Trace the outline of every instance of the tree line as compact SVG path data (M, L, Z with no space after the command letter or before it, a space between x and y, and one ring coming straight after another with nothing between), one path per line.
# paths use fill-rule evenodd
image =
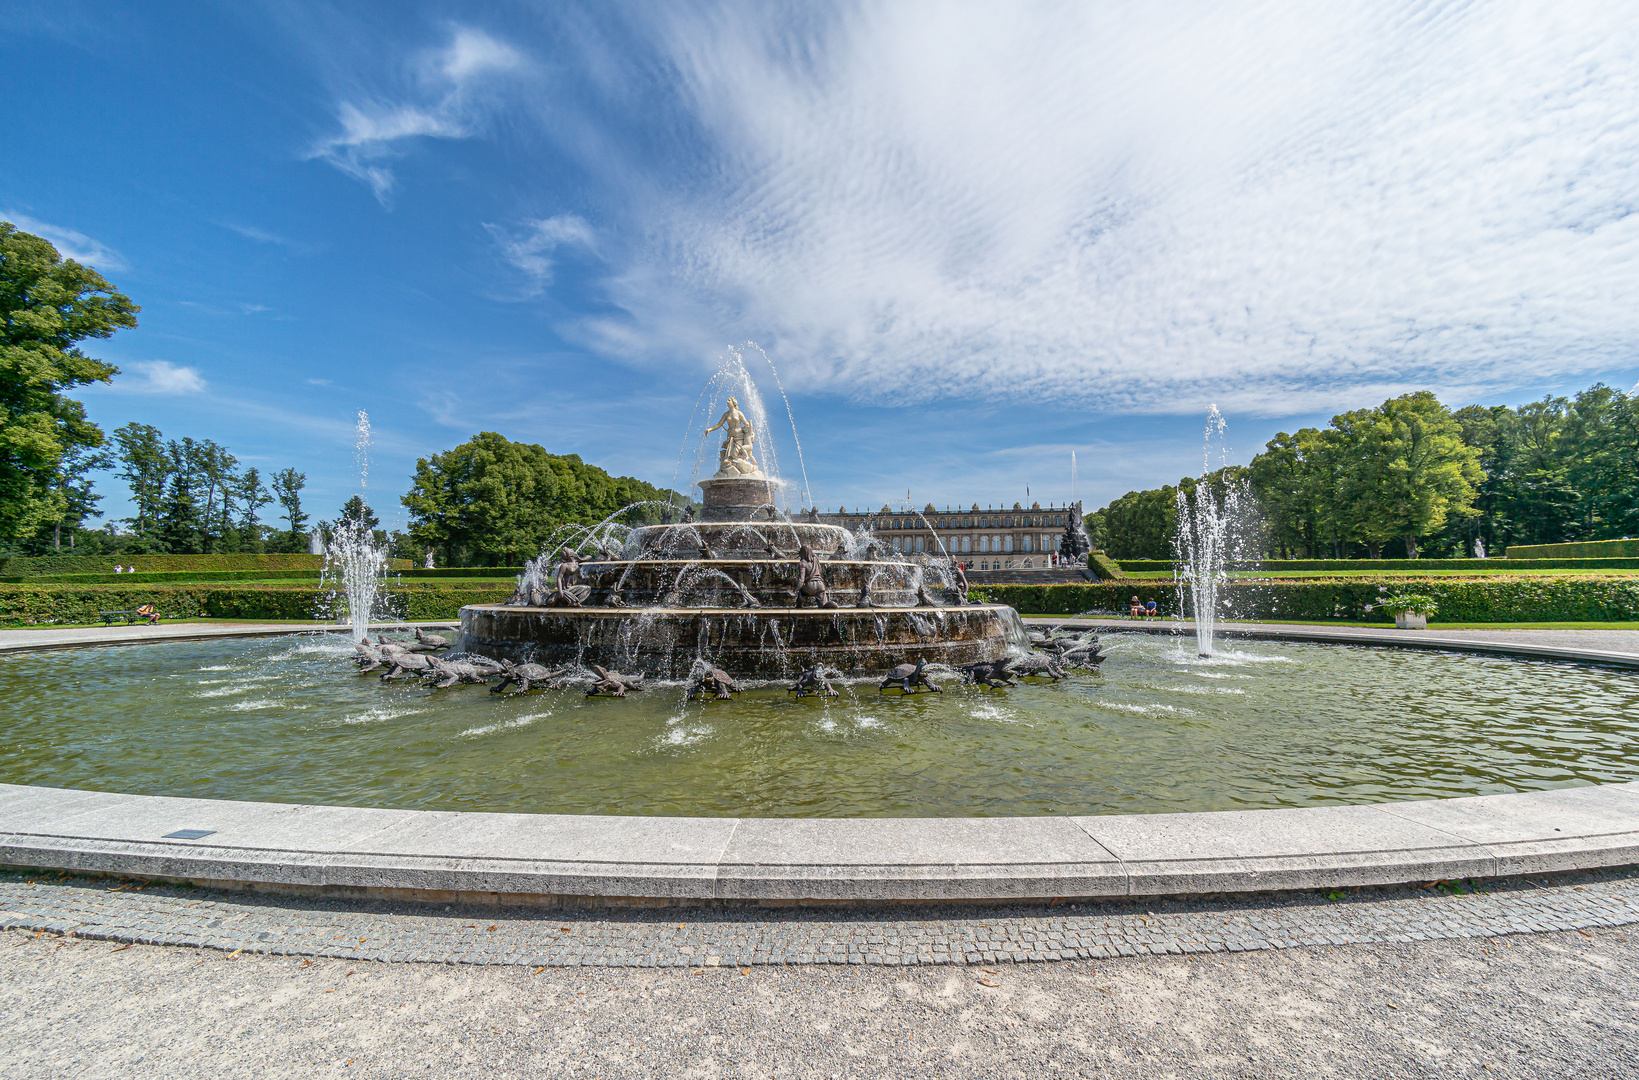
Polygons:
M1214 484L1245 483L1258 501L1263 554L1274 558L1449 557L1502 553L1509 545L1622 538L1639 532L1639 399L1599 383L1569 398L1552 396L1519 407L1470 405L1452 412L1427 391L1402 395L1374 408L1340 414L1325 428L1277 434L1247 466L1228 466L1206 478ZM1115 558L1170 559L1180 489L1190 498L1201 479L1185 477L1178 485L1128 493L1088 517L1089 533Z
M349 520L365 523L395 556L419 561L428 549L438 552L444 565L512 565L538 554L551 535L565 524L593 524L633 503L651 504L630 513L629 525L660 520L660 503L685 506L687 498L629 477L616 477L579 459L486 432L442 454L418 460L409 492L401 498L411 521L406 532L383 533L372 509L355 494L331 521L312 521L303 500L306 475L290 467L265 476L214 441L167 437L153 425L131 422L106 435L64 391L117 377L117 367L84 354L79 343L135 327L140 308L91 268L62 258L50 242L0 221L0 554L33 555L66 551L89 555L192 554L306 551L315 528L326 539L334 521ZM133 515L102 529L87 528L101 499L91 474L110 470L129 487ZM263 523L263 511L276 503L282 527Z

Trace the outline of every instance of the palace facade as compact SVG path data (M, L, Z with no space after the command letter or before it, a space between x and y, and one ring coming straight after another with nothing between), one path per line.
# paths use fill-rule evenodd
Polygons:
M894 510L885 505L877 510L839 508L836 512L819 511L819 521L858 531L865 527L894 553L947 553L972 569L1046 569L1054 565L1061 537L1072 516L1081 514L1079 504L1043 507L1038 501L1028 509L1016 502L1012 508L980 508L976 502L970 509L939 509L930 503L921 510Z

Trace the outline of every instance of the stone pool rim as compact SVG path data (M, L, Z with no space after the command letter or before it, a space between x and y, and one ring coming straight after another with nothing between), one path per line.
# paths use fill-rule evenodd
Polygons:
M1639 781L1469 797L1270 810L1004 818L690 818L433 811L196 799L0 784L0 866L188 882L215 887L345 897L538 905L846 904L1062 901L1343 888L1585 870L1639 864ZM1424 632L1225 629L1224 637L1441 649L1639 669L1639 654L1446 638ZM42 648L186 640L174 634L159 638L41 643ZM1175 626L1099 623L1099 629L1176 633ZM198 638L241 635L215 627ZM202 837L166 837L186 830L209 831Z

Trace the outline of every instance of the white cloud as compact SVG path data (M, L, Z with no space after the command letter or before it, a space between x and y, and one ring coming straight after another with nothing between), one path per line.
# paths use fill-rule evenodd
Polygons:
M387 206L396 180L388 162L400 153L403 140L418 138L462 139L473 136L492 103L482 92L486 77L523 68L524 58L513 48L473 28L454 27L447 46L423 54L413 66L416 74L406 93L339 102L336 113L342 131L317 141L306 156L325 160L344 173L366 183L380 203Z
M202 393L207 385L195 367L177 365L164 361L140 361L121 365L121 373L112 384L113 389L134 393L168 395L184 395Z
M559 248L566 245L576 245L591 250L595 249L595 237L589 224L578 216L567 214L526 222L521 229L511 230L487 223L486 228L496 240L504 257L531 280L530 295L536 295L552 281L553 257Z
M458 86L476 76L487 72L516 70L524 65L523 58L517 51L479 31L470 28L455 27L450 44L433 55L432 60L447 81Z
M626 200L628 246L608 287L631 318L582 328L612 353L672 355L679 320L722 339L757 336L796 385L913 401L948 395L1003 395L1144 411L1198 410L1211 400L1237 411L1286 414L1423 386L1497 388L1633 367L1639 354L1639 200L1639 8L1569 6L1538 0L1501 4L1344 2L1303 8L1266 4L1003 4L925 0L821 9L800 17L747 4L725 14L676 5L647 23L670 109L654 121L689 137L647 141L676 156L632 167L636 153L585 153Z
M64 259L70 259L105 272L123 272L129 268L123 258L112 249L75 230L43 222L29 216L0 210L0 220L9 221L19 229L50 241Z

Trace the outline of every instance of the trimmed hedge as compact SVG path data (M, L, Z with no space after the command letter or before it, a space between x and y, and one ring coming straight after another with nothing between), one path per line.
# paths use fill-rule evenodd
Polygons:
M163 620L202 616L243 619L312 619L319 603L330 595L310 585L145 585L0 585L0 621L10 624L91 623L100 621L100 610L134 610L144 603L154 603ZM512 585L441 585L428 583L388 589L392 605L400 617L411 619L453 619L465 604L501 602L511 595Z
M1639 582L1628 579L1556 577L1454 581L1438 579L1406 579L1394 582L1396 591L1412 589L1437 601L1442 622L1639 621ZM1388 589L1368 580L1284 582L1231 582L1221 609L1225 617L1267 620L1317 620L1392 621L1380 605ZM1171 582L1100 583L1084 585L988 586L979 591L987 600L1009 604L1024 614L1067 615L1095 611L1125 614L1131 595L1156 600L1163 613L1176 614L1181 611L1175 587Z
M1506 549L1506 556L1510 559L1574 559L1615 558L1639 558L1639 540L1620 539L1612 540L1536 545L1521 545L1511 546Z
M0 577L0 583L43 584L186 584L233 581L302 580L319 581L321 572L315 570L245 570L241 571L199 571L117 574L53 574L22 577Z
M1505 559L1451 559L1311 560L1266 560L1256 566L1257 570L1274 574L1284 571L1307 571L1370 572L1391 570L1468 571L1507 573L1515 571L1560 569L1579 570L1639 568L1639 558L1614 557L1600 558L1519 558L1511 556ZM1167 560L1119 560L1120 568L1132 572L1171 572L1174 563ZM1521 549L1509 548L1510 553Z
M308 554L244 554L87 556L70 555L0 558L0 577L31 577L45 575L111 574L115 565L126 567L135 566L139 573L187 573L255 571L308 571L317 573L324 565L324 556ZM408 559L394 559L389 562L392 570L409 570L412 564Z
M521 565L516 567L485 567L439 568L432 569L416 568L403 571L402 577L412 579L475 578L483 578L495 580L506 579L515 579L525 571Z
M1088 560L1089 566L1100 580L1122 580L1127 578L1127 574L1122 566L1099 550L1089 553Z

